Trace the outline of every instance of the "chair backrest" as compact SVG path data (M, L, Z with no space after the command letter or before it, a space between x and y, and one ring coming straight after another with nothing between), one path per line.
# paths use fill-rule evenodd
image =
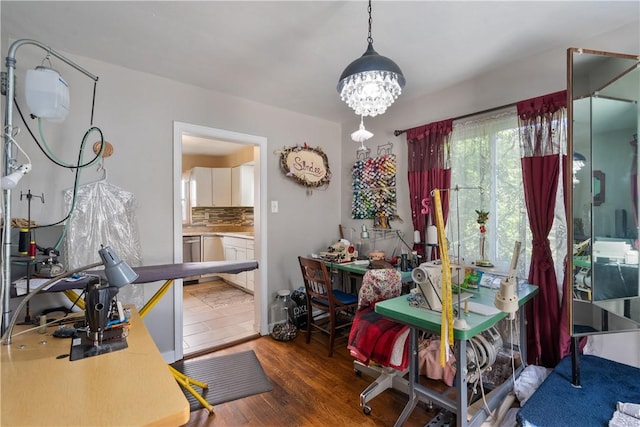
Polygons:
M401 275L396 269L373 269L368 271L364 274L358 297L358 309L367 307L379 301L399 296L402 290L402 280Z
M299 261L307 295L312 301L318 302L322 305L333 306L336 301L332 292L332 287L331 278L324 262L320 260L299 256Z

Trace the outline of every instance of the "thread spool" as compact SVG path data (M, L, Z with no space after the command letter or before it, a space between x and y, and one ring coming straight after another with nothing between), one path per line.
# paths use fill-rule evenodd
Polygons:
M427 227L427 234L426 241L427 239L427 244L434 245L438 245L437 230L436 226L432 225Z
M420 231L418 230L414 230L414 243L420 243L421 241Z
M36 254L37 246L35 241L31 240L29 243L29 247L28 254L31 258L35 258L36 256Z
M20 229L19 237L18 252L23 255L27 255L29 252L29 244L31 240L30 237L30 230L27 228L24 228Z
M47 320L47 319L46 315L41 315L39 318L39 324L38 333L42 334L46 334L47 330L47 324L46 326Z
M408 256L406 253L402 253L404 254L401 254L401 271L404 272L408 271Z

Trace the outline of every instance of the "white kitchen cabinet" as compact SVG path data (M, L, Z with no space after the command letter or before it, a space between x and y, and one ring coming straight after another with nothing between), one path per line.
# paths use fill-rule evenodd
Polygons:
M240 261L248 259L247 256L247 244L250 240L241 238L229 236L223 236L223 242L224 256L226 261ZM247 285L247 271L235 274L225 274L223 277L225 281L247 290L253 293L253 289L249 289ZM251 240L251 247L253 247L253 243Z
M211 169L209 168L194 167L191 171L191 207L212 206L212 190Z
M222 243L222 237L214 235L202 235L202 245L203 257L202 261L221 261L225 260L224 255L224 251Z
M231 206L231 168L212 168L212 206Z
M191 177L189 172L183 172L181 182L181 206L182 220L183 224L191 224Z
M206 262L209 261L224 261L224 251L222 241L222 237L215 235L202 235L202 261ZM202 277L209 277L218 276L223 277L218 273L204 274Z
M212 168L194 167L191 172L191 207L231 206L231 168Z
M231 198L232 206L247 206L254 207L254 165L239 165L231 169Z
M246 272L246 285L247 289L253 293L255 288L254 275L255 270L251 270ZM246 255L246 259L250 260L255 259L254 246L254 240L248 240L247 243Z

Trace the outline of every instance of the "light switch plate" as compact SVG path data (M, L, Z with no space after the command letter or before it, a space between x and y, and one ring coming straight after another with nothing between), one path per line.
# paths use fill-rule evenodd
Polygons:
M274 213L278 213L279 208L277 200L272 200L271 203L271 212Z

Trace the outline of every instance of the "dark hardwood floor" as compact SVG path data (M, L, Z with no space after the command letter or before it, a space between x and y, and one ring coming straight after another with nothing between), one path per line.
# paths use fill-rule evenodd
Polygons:
M392 426L403 409L408 398L403 393L389 389L371 401L372 413L367 417L359 407L359 395L373 379L364 375L356 376L353 367L353 361L343 341L336 344L333 357L327 357L326 337L322 335L313 336L310 345L305 342L305 332L300 332L295 340L288 342L278 342L269 337L262 337L204 355L198 358L214 357L246 350L254 350L273 386L272 391L217 405L211 415L203 409L191 413L187 427L201 426ZM404 425L408 427L425 425L437 412L437 407L432 413L421 402Z

